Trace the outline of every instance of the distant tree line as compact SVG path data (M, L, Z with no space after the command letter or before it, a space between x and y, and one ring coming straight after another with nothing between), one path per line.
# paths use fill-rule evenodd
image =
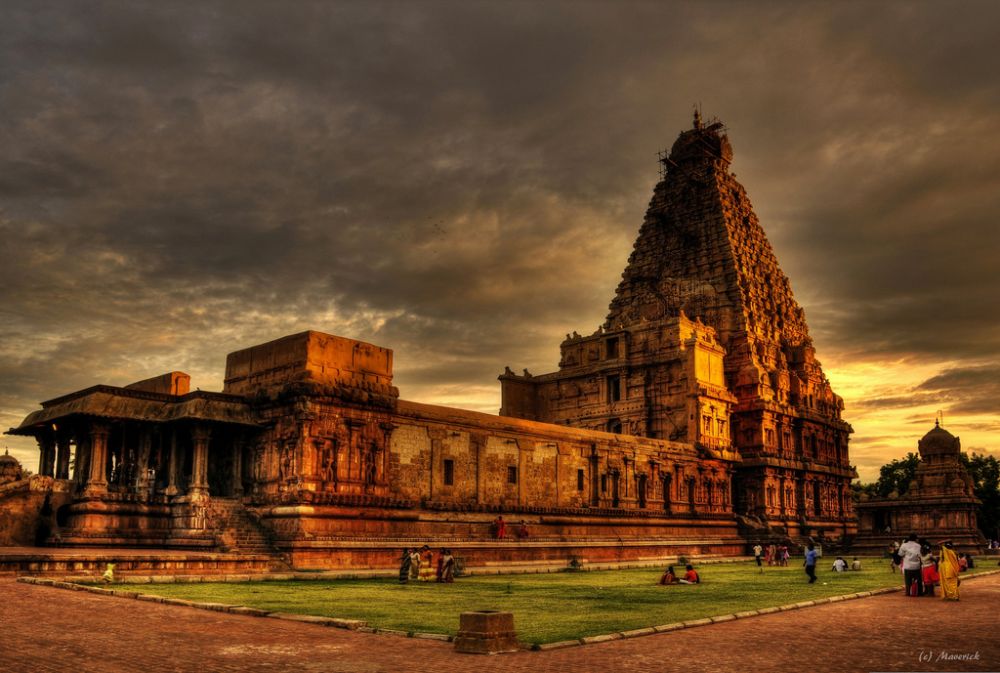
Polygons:
M1000 535L1000 462L996 457L974 453L970 456L964 452L959 455L973 481L975 496L983 502L977 517L980 529L988 539L997 539ZM919 454L911 452L904 458L894 460L880 468L880 476L876 482L867 484L856 483L852 485L855 501L862 493L872 497L887 497L894 492L900 496L905 495L914 478L919 461Z

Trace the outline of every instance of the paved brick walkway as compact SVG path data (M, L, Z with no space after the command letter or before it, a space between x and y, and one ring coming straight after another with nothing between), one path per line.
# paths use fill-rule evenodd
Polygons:
M1000 671L1000 574L963 582L963 600L958 604L891 594L657 635L547 652L527 652L489 657L454 654L450 644L345 631L331 628L108 597L0 579L0 670L8 673L75 672L205 673L293 671L414 673L424 671L443 673L514 671L538 673L637 671L691 673L729 671L764 673L795 671L849 673L879 671ZM940 653L979 655L976 661L938 661ZM922 650L931 660L921 662Z

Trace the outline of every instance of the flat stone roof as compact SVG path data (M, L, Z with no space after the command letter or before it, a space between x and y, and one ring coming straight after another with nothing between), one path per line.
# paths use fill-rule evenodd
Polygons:
M41 426L73 416L88 416L111 419L123 419L156 422L167 422L187 419L253 426L258 426L244 398L240 396L214 392L194 391L180 396L104 385L97 385L41 403L42 409L29 414L17 428L11 428L7 434L31 435Z

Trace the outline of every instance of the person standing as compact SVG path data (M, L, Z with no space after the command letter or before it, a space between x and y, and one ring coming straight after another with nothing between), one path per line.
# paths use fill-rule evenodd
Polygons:
M959 586L960 582L959 577L960 572L958 559L952 547L952 541L945 541L941 547L938 567L942 592L942 598L945 600L959 600Z
M921 571L924 591L923 595L934 597L934 586L940 582L940 578L937 569L937 559L933 556L930 544L922 546L923 555L921 559L922 567Z
M763 550L762 546L758 542L753 548L754 555L755 557L755 561L760 573L764 572L763 571L762 566L762 556Z
M434 555L429 546L425 545L421 551L420 569L418 579L424 582L430 582L435 578L436 570L434 566Z
M411 549L404 549L400 560L399 575L399 582L403 584L407 583L409 579L411 567Z
M419 579L419 573L421 561L421 555L418 549L413 548L410 554L410 558L411 562L410 567L410 579L416 580Z
M452 583L454 580L455 561L450 549L444 549L442 553L442 581L446 583Z
M911 533L903 544L899 548L898 553L901 559L901 565L904 577L904 586L908 596L919 597L923 592L922 569L922 550L915 533Z
M815 571L818 554L813 543L809 543L805 555L804 565L805 571L809 579L810 584L816 582L816 573Z

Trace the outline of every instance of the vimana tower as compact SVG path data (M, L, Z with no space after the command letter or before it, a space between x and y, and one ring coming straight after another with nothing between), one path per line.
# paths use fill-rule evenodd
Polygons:
M744 189L729 169L734 154L721 122L704 125L696 112L693 128L682 133L662 161L664 167L604 324L588 337L574 333L562 343L559 371L540 376L502 374L503 415L616 433L692 442L702 450L733 448L738 453L730 498L745 523L784 527L790 535L808 535L829 530L851 535L855 527L849 484L856 474L848 459L849 424L842 419L843 400L833 392L816 356L802 309L797 303ZM721 350L722 372L702 371L678 353L697 341L699 348ZM684 384L692 378L700 382L696 391Z

